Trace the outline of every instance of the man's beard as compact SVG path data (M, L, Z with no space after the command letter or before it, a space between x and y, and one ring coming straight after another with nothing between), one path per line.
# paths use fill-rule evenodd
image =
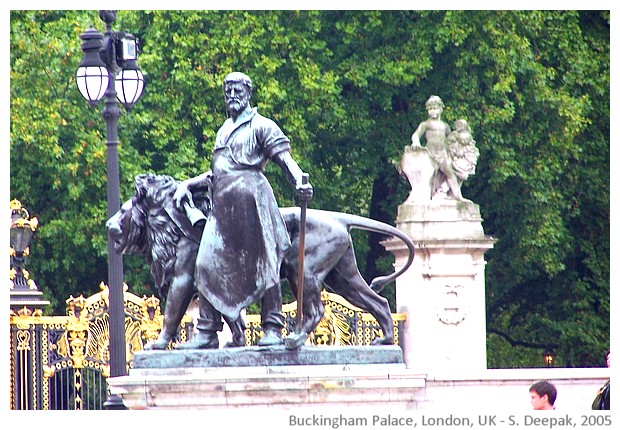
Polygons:
M227 101L227 106L229 111L232 112L236 113L240 113L245 109L247 105L247 101L240 99L235 99L237 100L233 100Z

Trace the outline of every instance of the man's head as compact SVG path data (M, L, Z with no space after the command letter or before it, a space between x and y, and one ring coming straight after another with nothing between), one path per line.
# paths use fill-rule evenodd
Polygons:
M225 77L223 85L226 106L233 116L235 116L242 112L249 104L252 92L252 81L248 76L240 72L232 72Z
M551 383L547 381L538 381L531 386L529 390L531 398L531 403L534 410L547 410L552 409L556 399L557 395L557 390L555 386Z

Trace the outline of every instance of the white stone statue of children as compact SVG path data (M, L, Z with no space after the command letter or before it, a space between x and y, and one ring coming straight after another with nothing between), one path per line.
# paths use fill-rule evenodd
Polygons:
M463 119L459 119L454 122L454 126L455 130L450 133L447 138L448 144L448 153L452 161L452 166L458 180L460 186L470 176L475 174L475 169L479 155L479 150L475 145L476 143L471 134L471 130L467 121Z
M429 118L421 123L414 132L411 137L412 147L421 147L420 137L424 136L426 143L426 147L431 157L437 165L437 169L433 183L432 198L440 196L443 182L447 183L449 190L446 197L461 201L467 201L461 196L460 186L455 172L452 166L452 161L448 152L448 143L447 138L451 131L450 126L441 119L441 115L445 106L440 97L433 95L427 101L425 105Z

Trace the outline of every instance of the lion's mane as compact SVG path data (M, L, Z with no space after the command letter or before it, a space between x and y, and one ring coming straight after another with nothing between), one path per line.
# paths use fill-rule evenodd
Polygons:
M178 185L177 181L166 175L156 175L149 173L136 176L135 192L133 200L132 229L139 230L140 234L136 233L134 237L142 237L143 246L141 247L151 268L151 272L160 297L166 298L171 283L174 276L174 269L177 257L179 239L184 235L181 230L172 220L164 208L166 199L171 199Z

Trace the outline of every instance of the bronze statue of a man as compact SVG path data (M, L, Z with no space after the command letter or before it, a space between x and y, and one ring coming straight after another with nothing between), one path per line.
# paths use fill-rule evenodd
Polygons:
M313 190L311 184L302 184L302 171L290 154L290 142L274 121L262 116L250 104L252 81L246 74L234 72L226 76L223 85L225 102L230 115L217 133L210 171L182 182L174 194L174 201L180 207L185 203L192 205L191 190L210 188L211 209L206 221L197 257L195 277L200 299L200 316L197 323L198 333L182 347L189 349L219 347L217 332L222 329L221 313L232 320L238 319L241 309L262 298L261 318L264 335L259 344L274 345L282 342L281 331L285 323L281 311L280 268L283 258L291 243L270 184L264 174L265 165L270 159L281 167L287 179L296 189L301 199L310 200Z

